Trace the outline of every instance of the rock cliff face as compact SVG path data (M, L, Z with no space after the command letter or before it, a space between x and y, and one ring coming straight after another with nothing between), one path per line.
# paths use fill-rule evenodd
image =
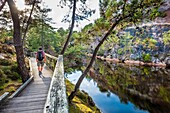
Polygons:
M168 10L167 12L166 10L167 16L165 18L166 22L168 22L169 24L170 20L170 10Z
M162 18L158 18L157 17L156 22L160 22L161 24L161 22L170 23L170 0L163 0L166 2L158 9L163 12L165 11L166 15L167 16L163 18L162 20Z

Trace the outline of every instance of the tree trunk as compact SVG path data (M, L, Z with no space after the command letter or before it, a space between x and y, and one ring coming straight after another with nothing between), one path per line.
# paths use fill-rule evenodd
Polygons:
M7 0L10 10L13 22L14 29L13 38L15 48L17 57L17 62L19 70L21 74L23 84L29 77L29 73L26 67L25 62L23 49L21 37L20 28L20 22L18 14L18 11L15 4L13 0Z
M90 69L93 64L96 57L98 51L100 47L107 38L111 33L112 31L115 27L121 20L121 17L119 20L115 22L104 36L102 40L100 42L95 49L92 57L90 62L87 67L83 73L80 77L75 86L75 88L73 92L72 91L68 98L69 103L71 103L71 101L74 97L76 94L76 93L78 90L80 86L80 85L84 78L87 74L87 73Z
M25 42L26 34L28 30L29 26L31 22L31 17L36 1L35 3L36 0L33 1L33 2L31 11L28 19L26 28L22 39L23 47L25 46Z
M76 4L76 0L74 0L73 10L72 19L72 24L71 25L69 34L64 46L61 52L62 56L63 55L67 47L72 34L74 26L75 18Z

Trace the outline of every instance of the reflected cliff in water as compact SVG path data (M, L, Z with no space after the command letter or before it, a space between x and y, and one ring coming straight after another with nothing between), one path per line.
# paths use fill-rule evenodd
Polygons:
M80 90L83 90L89 94L92 98L99 109L104 113L149 113L147 112L154 113L169 113L170 109L170 70L162 68L156 67L141 67L129 66L122 64L117 64L105 62L100 60L96 60L95 64L94 64L89 73L83 81L80 87ZM69 70L66 76L71 82L75 84L82 73L82 70L86 68L85 67L86 63L84 61L84 66L82 67L78 66L78 68L72 69L67 69Z
M126 103L131 102L140 108L140 109L147 110L152 113L168 113L170 110L170 70L162 68L156 67L142 67L126 66L122 64L117 64L105 62L98 60L97 60L94 65L89 74L91 78L93 78L97 83L101 91L110 91L118 95L122 102Z

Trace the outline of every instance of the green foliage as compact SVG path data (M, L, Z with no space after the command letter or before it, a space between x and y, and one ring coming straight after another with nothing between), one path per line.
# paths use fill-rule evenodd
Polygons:
M45 31L44 29L43 34L44 36L43 40L44 46L46 51L47 50L50 48L54 48L52 49L56 52L59 52L61 49L63 45L64 39L67 33L67 31L63 31L63 29L61 28L56 32L53 30L52 30L50 26L44 26ZM39 29L41 29L41 26L37 27L39 26L34 26L36 27L32 27L29 32L28 34L27 45L28 43L27 48L29 48L29 50L33 51L37 51L38 47L42 45L42 37L41 33Z
M143 19L147 20L154 19L158 16L162 16L160 12L158 12L158 9L160 5L162 2L162 0L154 1L155 2L151 1L135 0L130 1L124 0L114 1L116 0L110 0L106 7L107 8L105 12L106 18L109 21L117 21L115 20L121 17L123 18L126 17L119 23L122 23L122 27L127 24L126 23L130 24L133 23L137 23L142 22Z
M58 32L60 36L65 36L68 32L66 29L65 31L62 27L58 29L57 32L57 34Z
M1 67L0 72L0 76L1 76L0 80L2 85L6 83L7 81L8 83L8 79L14 80L15 81L21 79L21 77L20 77L18 68L17 63L11 60L7 60L3 59L5 60L0 60L0 69Z
M40 35L41 37L39 30L37 30L41 28L38 27L34 27L36 28L31 28L28 33L28 36L26 44L29 44L25 46L28 46L26 47L30 49L29 50L33 51L37 51L38 48L41 44Z
M4 43L8 40L12 38L12 32L9 30L3 28L1 29L0 30L0 35L1 33L0 38L0 42L3 43Z
M21 76L16 72L11 72L13 73L9 73L8 79L9 78L12 80L16 80L21 79Z
M71 60L76 59L74 60L78 59L77 60L82 58L83 55L84 57L84 51L85 51L83 47L79 45L75 46L72 46L68 48L65 54L68 58L74 58Z
M103 35L102 31L105 30L109 29L110 25L111 25L110 22L103 18L100 18L96 20L94 25L94 29L96 32L97 30L99 34L97 35L102 36Z
M163 98L164 101L169 102L170 102L170 95L169 97L170 93L168 90L169 89L163 88L165 87L160 87L159 90L159 95L162 99Z
M143 72L146 74L144 75L149 75L151 70L148 69L150 68L145 67L143 70ZM143 77L143 79L144 79L144 78Z
M107 7L110 1L111 0L99 0L99 7L100 5L99 9L101 17L105 18L106 14L107 16L106 11Z
M8 87L8 84L14 84L13 82L18 81L16 82L20 83L22 82L21 77L19 74L18 66L17 63L11 60L10 60L2 59L4 60L0 60L0 94L4 92L5 91L13 92L15 89L14 87ZM10 82L11 80L11 83Z
M1 65L5 66L12 65L15 63L10 60L2 60L1 58L0 62L0 66Z
M148 52L148 54L144 54L142 55L144 62L151 62L151 56Z
M4 75L3 69L2 71L0 68L0 77L3 77Z
M146 48L154 49L155 46L157 42L156 40L150 37L147 38L146 38L142 41L142 45Z
M165 45L169 45L170 43L170 31L166 32L163 34L163 41Z
M3 86L5 83L6 78L4 77L2 78L0 78L0 86Z
M81 33L82 32L86 31L86 33L89 29L90 31L93 26L93 24L91 23L87 25L82 29Z
M124 51L123 48L119 48L118 50L118 54L121 55L125 52Z

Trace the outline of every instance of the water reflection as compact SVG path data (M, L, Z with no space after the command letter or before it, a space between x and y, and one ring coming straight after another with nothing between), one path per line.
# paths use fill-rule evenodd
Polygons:
M82 89L86 91L93 99L96 104L101 111L105 113L148 113L146 112L155 113L168 113L170 110L170 79L169 70L160 68L150 67L139 67L127 66L120 64L113 64L97 60L94 66L89 73L90 76L86 77L83 81L80 87L80 89ZM75 72L67 75L68 79L75 84L81 74L81 71L77 71Z
M85 90L93 99L98 108L104 113L146 113L148 112L137 109L131 102L126 103L122 103L118 96L113 93L112 93L109 91L101 91L101 90L98 85L95 81L89 78L85 78L87 79L84 79L80 87L81 90ZM71 74L67 75L68 79L74 84L75 84L82 73L81 71L77 71Z

